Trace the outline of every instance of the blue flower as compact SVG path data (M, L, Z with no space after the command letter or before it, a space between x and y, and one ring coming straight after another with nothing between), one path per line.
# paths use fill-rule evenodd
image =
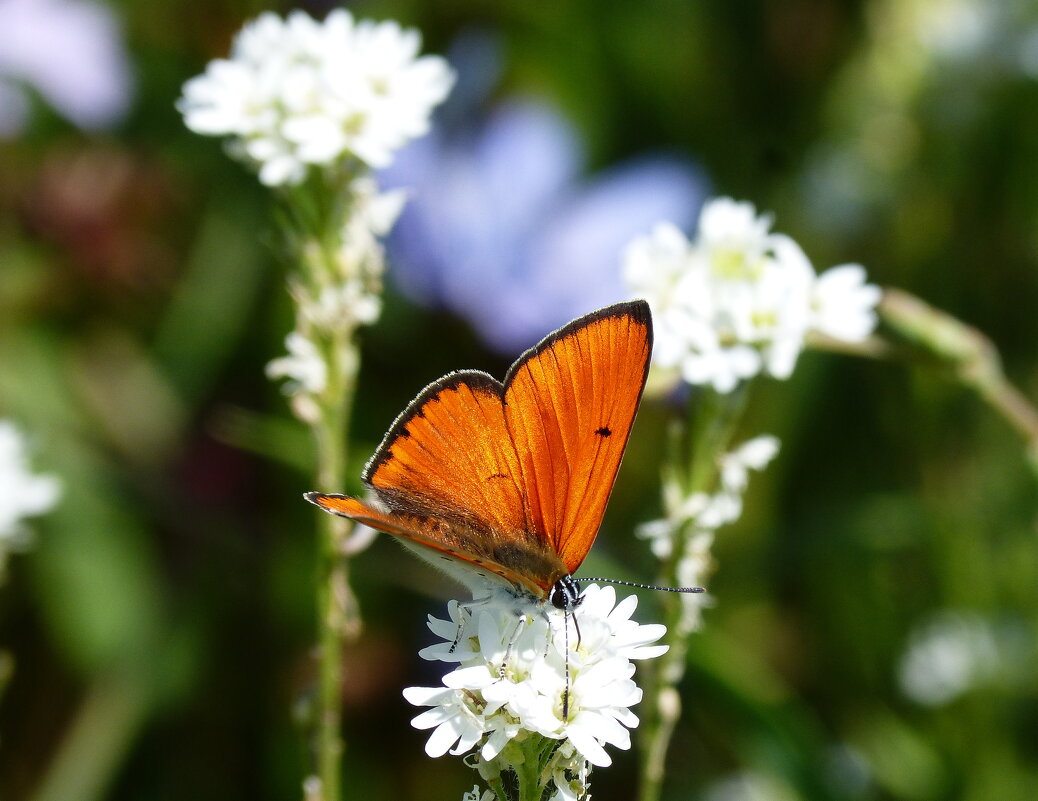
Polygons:
M26 126L29 113L29 101L22 84L33 88L59 114L82 129L93 130L110 126L123 117L130 103L132 88L131 68L121 37L120 23L114 12L105 5L85 0L0 0L0 136L14 137Z
M468 319L489 346L510 354L534 343L545 333L582 314L627 297L620 264L621 249L632 237L648 231L659 219L693 222L706 194L706 183L699 170L684 160L661 156L638 158L583 180L584 151L577 133L557 111L537 100L518 99L500 104L474 129L466 126L446 134L441 126L400 153L392 167L380 176L383 186L408 188L411 198L389 240L390 273L403 293L416 302L446 308ZM459 93L466 77L462 66Z

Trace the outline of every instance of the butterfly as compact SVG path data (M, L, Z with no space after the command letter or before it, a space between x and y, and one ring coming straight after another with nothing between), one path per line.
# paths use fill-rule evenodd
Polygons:
M652 346L652 322L648 304L640 300L611 305L575 320L553 332L515 361L502 382L480 371L455 371L426 386L396 419L361 474L372 495L370 502L343 495L309 492L303 497L322 509L388 533L468 587L476 597L502 585L514 594L567 610L579 604L579 586L573 577L596 538L645 386Z

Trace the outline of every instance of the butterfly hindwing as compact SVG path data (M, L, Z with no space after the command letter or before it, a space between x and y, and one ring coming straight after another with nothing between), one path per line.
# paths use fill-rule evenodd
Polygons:
M465 564L474 577L488 579L487 573L492 574L512 585L522 587L538 596L555 582L547 578L557 572L557 560L538 549L526 553L525 558L508 547L501 553L499 544L487 532L470 528L460 521L428 518L403 512L388 513L350 496L311 492L304 495L307 500L328 512L345 517L393 535L413 548L416 553L470 586L463 573L449 568L455 561Z

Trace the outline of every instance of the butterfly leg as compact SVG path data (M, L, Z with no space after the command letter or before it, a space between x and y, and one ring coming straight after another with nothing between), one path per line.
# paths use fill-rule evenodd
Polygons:
M526 613L521 613L509 639L503 661L499 668L499 678L504 679L507 665L510 659L515 645L522 630L525 626L529 619Z
M464 601L456 602L460 613L461 611L470 612L473 608L484 605L489 602L490 598L485 596L485 598L475 599L468 601ZM460 614L459 615L459 620L455 637L447 653L453 654L461 643L461 639L465 628L465 621L460 619Z

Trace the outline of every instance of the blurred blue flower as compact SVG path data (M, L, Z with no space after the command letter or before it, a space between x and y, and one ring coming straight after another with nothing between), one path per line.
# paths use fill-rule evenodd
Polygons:
M577 133L560 114L542 102L528 99L501 103L477 126L459 124L446 133L441 125L403 151L379 181L386 187L408 187L411 197L389 240L390 272L402 292L416 302L445 307L468 319L488 345L508 354L529 346L550 330L582 314L627 297L619 265L623 245L663 218L690 226L708 190L700 172L686 161L662 156L639 158L582 181L585 154ZM460 75L457 96L466 102L466 67L452 59ZM443 117L458 120L449 100Z
M23 130L31 108L22 84L32 87L59 114L83 130L101 128L119 120L128 108L132 85L130 68L122 41L118 20L109 7L87 0L0 0L0 136L15 136Z

